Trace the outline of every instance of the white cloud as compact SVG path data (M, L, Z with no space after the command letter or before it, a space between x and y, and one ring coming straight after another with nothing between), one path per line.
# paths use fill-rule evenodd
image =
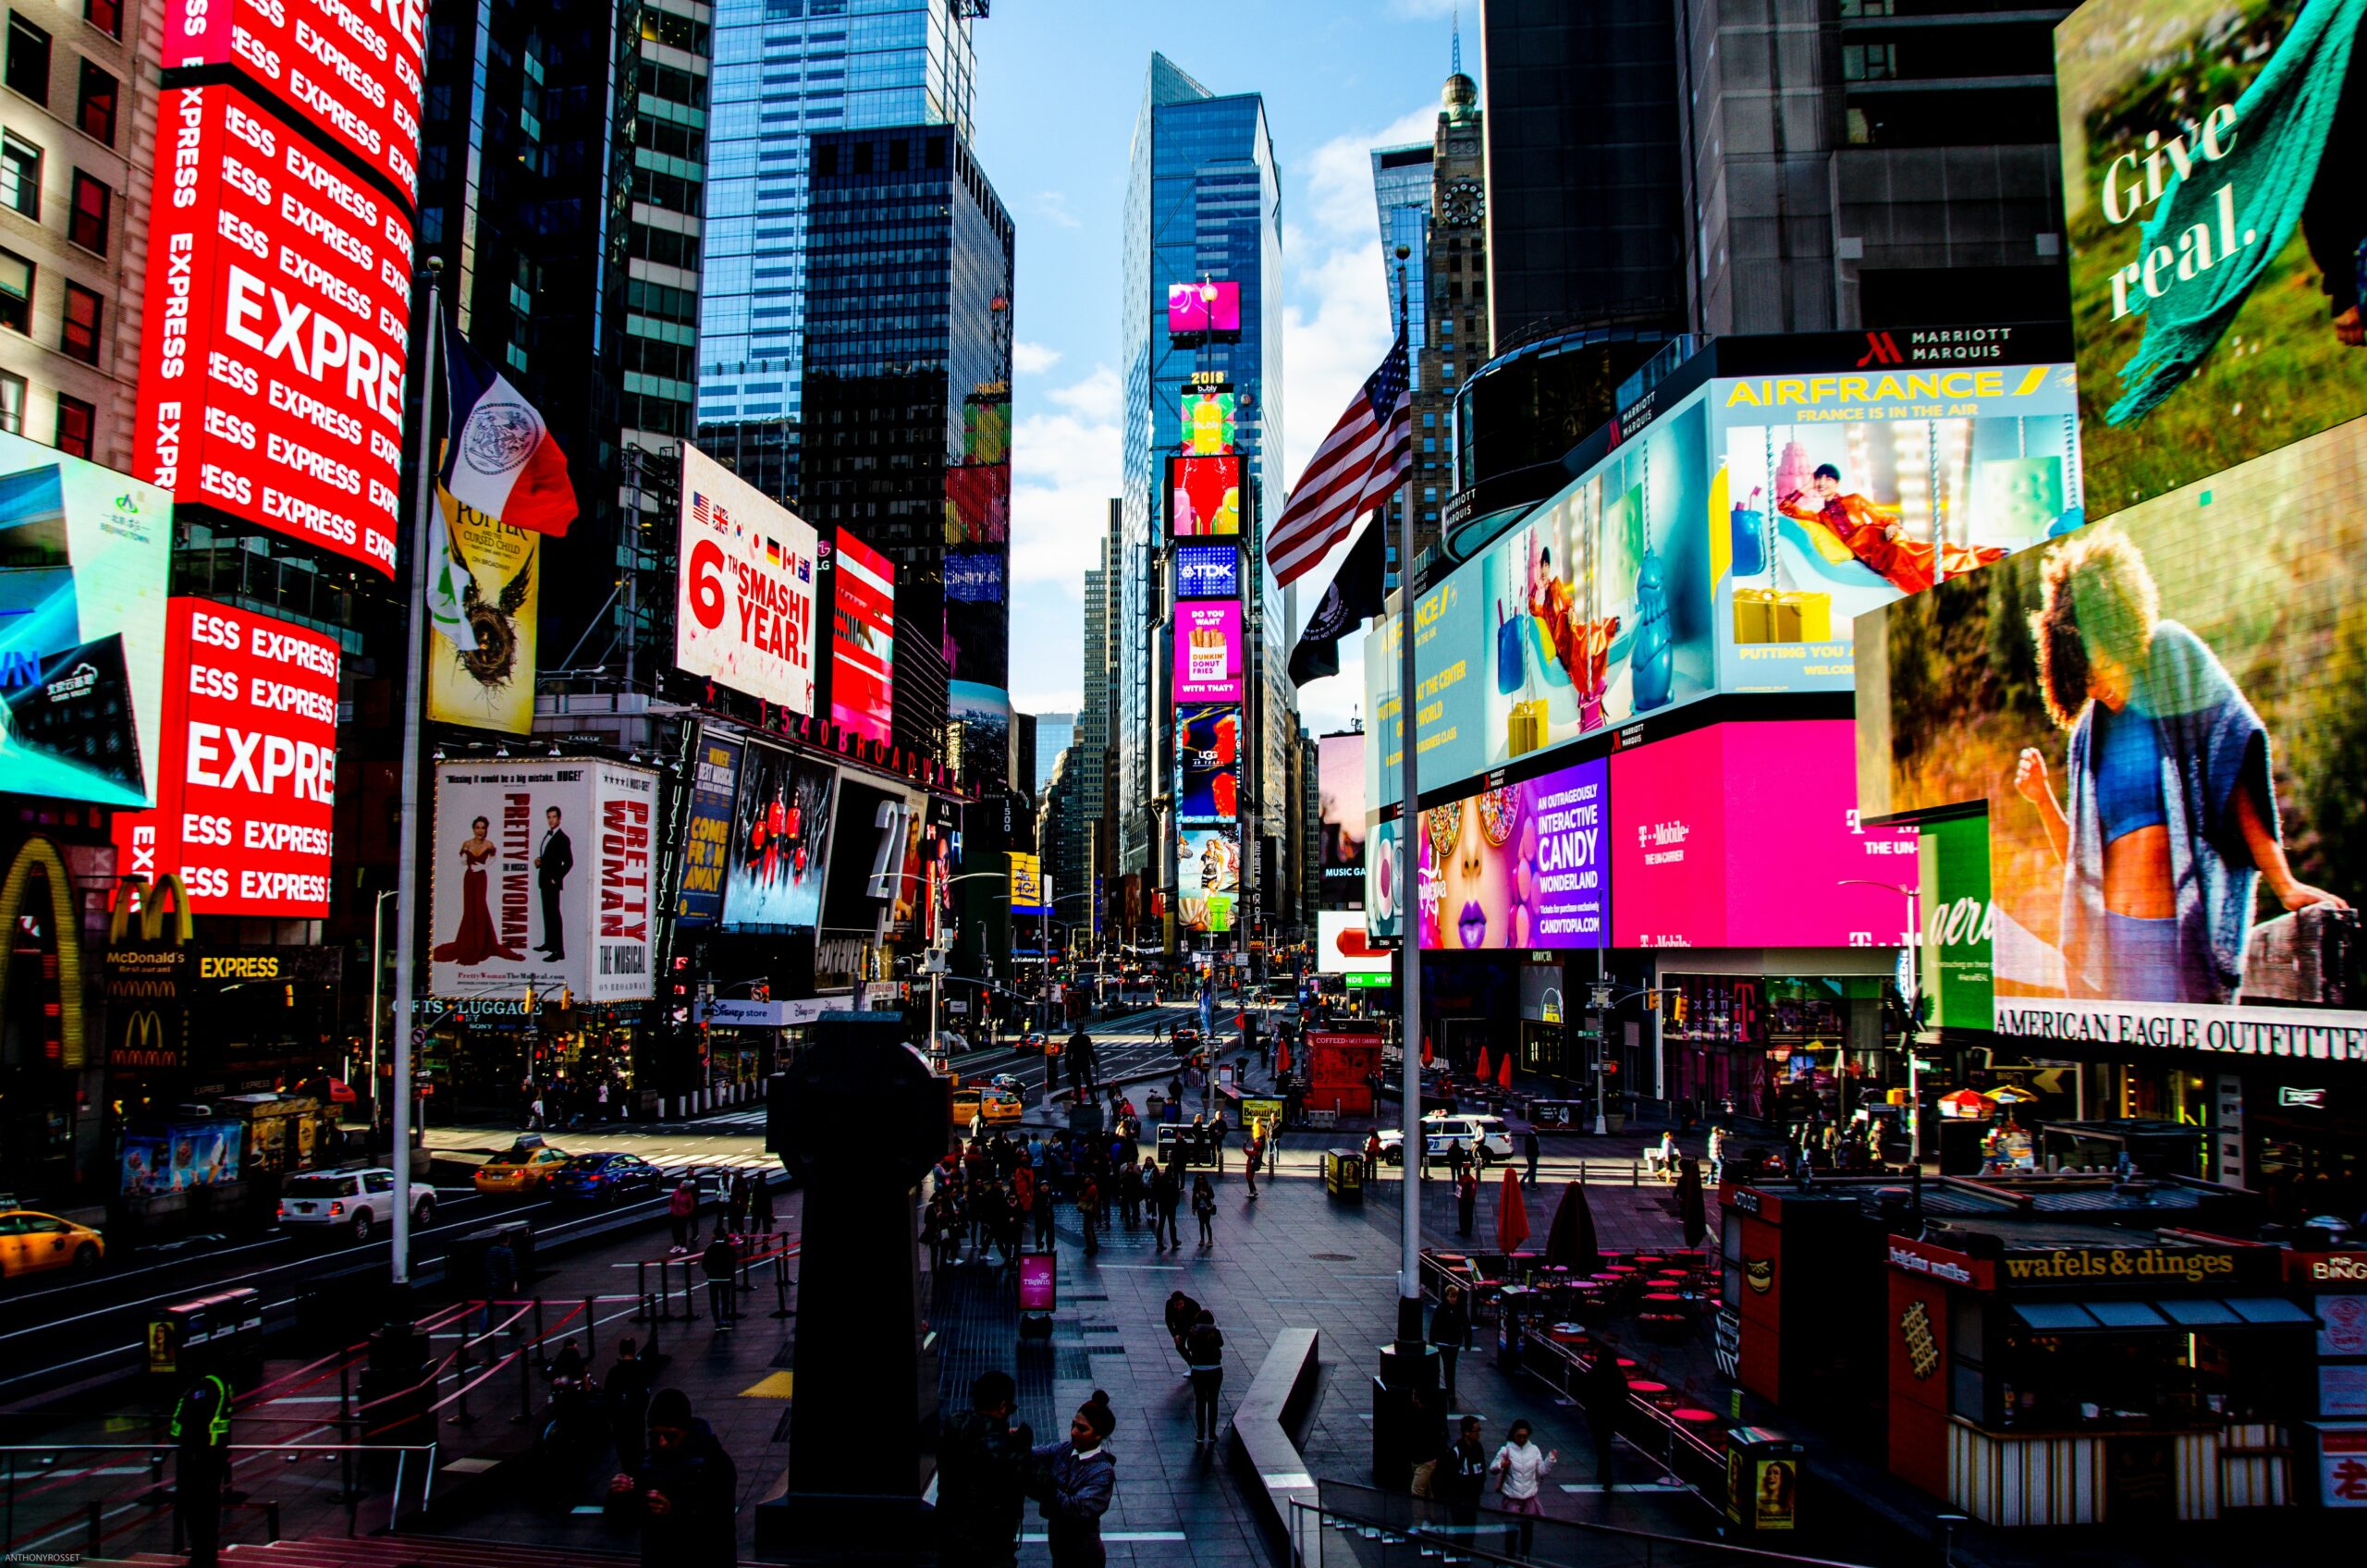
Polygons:
M1042 345L1020 339L1013 344L1013 362L1016 373L1023 375L1040 374L1051 369L1062 357L1060 350Z
M1392 15L1410 19L1429 19L1453 17L1463 8L1462 0L1390 0L1390 10ZM1473 11L1476 28L1478 18L1478 4L1475 1L1467 7Z
M1097 364L1093 372L1083 379L1067 386L1050 390L1047 395L1051 400L1081 418L1096 423L1114 425L1122 410L1122 388L1117 374L1106 364Z
M1068 210L1066 192L1055 190L1038 191L1035 197L1035 207L1039 215L1060 227L1074 229L1083 227L1082 221Z
M1360 632L1343 640L1340 648L1341 673L1298 688L1301 721L1309 733L1317 735L1347 729L1353 717L1363 717L1364 699L1363 653L1366 637Z
M1338 136L1319 145L1306 161L1306 210L1319 228L1333 235L1379 234L1379 226L1370 154L1375 148L1433 141L1439 111L1434 104L1426 104L1410 110L1380 130Z

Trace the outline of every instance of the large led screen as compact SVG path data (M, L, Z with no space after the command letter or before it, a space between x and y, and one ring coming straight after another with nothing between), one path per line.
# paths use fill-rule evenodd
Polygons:
M174 597L167 606L162 761L153 812L116 814L112 827L123 871L151 880L175 871L197 908L206 913L313 919L328 913L331 886L340 648L332 636L246 609L195 598Z
M1359 733L1325 735L1318 740L1318 813L1322 834L1319 903L1324 910L1360 910L1364 903L1364 868L1367 837L1365 774L1366 737Z
M1367 931L1374 940L1395 942L1401 935L1400 911L1402 904L1399 852L1401 823L1395 818L1372 824L1367 832L1367 844L1365 915Z
M688 827L683 848L675 912L678 926L696 926L715 924L723 913L726 878L731 863L732 828L743 749L740 742L715 733L701 733L696 741L691 776Z
M2351 195L2360 177L2350 141L2360 70L2357 8L2338 1L2256 0L2243 6L2164 5L2158 0L2088 0L2054 29L2057 99L2090 512L2104 516L2353 418L2367 409L2367 350L2361 348L2359 247L2367 237L2367 213Z
M1239 702L1243 695L1242 606L1236 601L1180 601L1174 607L1174 699L1180 703Z
M1183 598L1238 599L1242 597L1242 556L1237 544L1219 543L1215 544L1178 544L1173 550L1176 597Z
M0 778L12 793L138 809L152 804L161 785L160 755L165 704L167 567L173 534L173 498L162 490L12 434L0 433Z
M883 744L891 743L895 581L894 564L842 528L836 534L832 664L831 718L842 728Z
M2359 1007L2355 904L2367 895L2367 818L2357 804L2367 741L2367 600L2358 593L2358 562L2367 556L2367 423L2354 422L2259 458L1862 620L1858 704L1864 793L1869 811L1913 814L1975 802L1986 805L1996 1025L2001 1034L2134 1038L2208 1049L2275 1049L2257 1031L2288 1015L2349 1028L2345 1051L2367 1057L2367 1016L2300 1012L2302 1004Z
M814 528L686 442L683 456L675 658L681 669L804 716L815 711L815 568L818 535Z
M376 0L365 5L338 0L215 0L212 3L166 6L163 63L166 67L231 65L270 88L329 141L386 180L407 202L415 201L426 7L420 0Z
M1720 689L1728 692L1848 691L1852 686L1851 623L1857 615L2080 526L2075 376L2069 364L1944 367L1712 381L1710 395L1723 431L1721 496L1713 496L1709 525Z
M1607 946L1611 899L1605 836L1610 827L1606 762L1597 759L1517 784L1490 790L1419 813L1419 944L1424 949L1586 949Z
M238 87L217 84L169 89L161 93L141 348L135 470L153 484L394 575L413 234L406 214Z
M1176 742L1178 769L1177 818L1188 826L1213 825L1234 820L1238 815L1238 784L1241 760L1242 712L1238 706L1190 704L1176 709Z
M1613 945L1622 948L1803 946L1895 947L1909 928L1907 893L1891 889L1916 886L1918 841L1913 829L1861 828L1857 799L1854 726L1847 719L1722 724L1617 752L1609 759L1612 808Z
M1231 392L1186 392L1181 399L1179 438L1184 453L1199 456L1238 453L1236 420L1248 400Z
M1179 900L1178 922L1182 929L1197 933L1222 934L1232 930L1241 888L1241 841L1237 827L1221 827L1182 830L1176 835L1178 861L1176 881Z
M1170 533L1172 538L1234 536L1241 533L1241 492L1244 459L1237 454L1176 456L1169 460Z
M1171 335L1179 337L1215 333L1237 333L1241 330L1240 285L1237 281L1208 280L1170 284L1168 291L1168 327Z
M813 927L818 923L834 808L835 769L772 746L752 743L742 760L738 802L733 820L723 908L727 927Z

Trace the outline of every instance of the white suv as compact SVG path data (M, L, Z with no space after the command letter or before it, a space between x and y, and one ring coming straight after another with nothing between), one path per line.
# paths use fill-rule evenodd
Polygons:
M282 1227L291 1232L323 1232L341 1230L355 1243L366 1243L374 1238L379 1226L391 1223L394 1214L394 1172L382 1168L300 1174L284 1182L276 1216ZM412 1187L411 1201L414 1226L424 1228L432 1220L436 1201L433 1188L422 1182Z
M1422 1122L1429 1160L1444 1161L1450 1143L1459 1142L1466 1150L1474 1154L1479 1166L1510 1159L1514 1152L1512 1141L1501 1118L1490 1115L1460 1115L1450 1117L1441 1112L1431 1112ZM1386 1129L1380 1132L1381 1159L1392 1165L1402 1164L1404 1157L1403 1130Z

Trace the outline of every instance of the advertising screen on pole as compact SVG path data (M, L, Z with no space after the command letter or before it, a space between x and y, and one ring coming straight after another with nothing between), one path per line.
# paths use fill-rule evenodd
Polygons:
M141 477L176 494L393 575L410 305L411 223L398 204L340 170L335 160L237 86L174 87L161 93L134 462Z
M1187 336L1209 333L1238 333L1241 329L1241 285L1236 281L1208 281L1171 283L1168 291L1168 328L1171 335Z
M1183 829L1176 834L1177 854L1178 924L1181 929L1197 933L1222 934L1231 931L1241 890L1241 842L1237 827Z
M1722 470L1708 518L1720 690L1731 692L1851 690L1851 623L1858 615L2080 525L2075 375L2068 363L1908 368L1863 374L1790 375L1711 381L1710 397L1723 430Z
M1175 592L1178 598L1239 599L1242 595L1242 558L1238 545L1221 544L1178 544L1171 552L1175 569Z
M1559 949L1607 947L1611 896L1607 868L1607 764L1597 759L1527 781L1491 790L1420 812L1419 931L1423 949Z
M893 715L892 696L895 574L893 563L842 528L836 534L832 660L831 718L842 728L885 744L892 742Z
M725 894L725 925L729 927L815 927L818 922L835 802L836 769L773 746L751 743L742 760L738 802L734 815Z
M815 711L815 567L817 535L812 527L687 443L683 444L679 589L676 621L676 663L684 670L805 716Z
M340 646L326 634L248 610L195 598L175 597L167 605L162 756L153 811L116 815L112 828L123 872L150 879L176 871L198 909L208 913L313 919L329 912Z
M2088 0L2054 28L2055 80L2089 513L2100 518L2367 413L2367 359L2359 348L2359 248L2367 232L2357 201L2352 108L2367 57L2355 44L2356 12L2347 5L2262 0L2240 6L2163 5L2156 0Z
M1237 455L1236 419L1247 405L1247 398L1231 392L1195 392L1186 390L1180 404L1179 441L1184 453L1196 456Z
M1613 945L1622 948L1796 946L1896 947L1909 928L1907 895L1869 882L1914 887L1919 842L1912 828L1859 828L1852 722L1844 719L1721 724L1614 753L1611 757Z
M1361 734L1333 734L1318 738L1318 811L1322 832L1319 903L1326 910L1361 910L1364 902L1364 869L1367 832L1365 778L1366 737Z
M1189 704L1176 708L1176 745L1179 774L1176 797L1178 819L1188 825L1214 825L1237 818L1242 715L1238 706Z
M415 201L426 16L423 0L216 0L213 5L182 3L165 6L166 35L161 63L166 67L231 65L276 93L325 138L385 179L407 202Z
M1318 916L1317 971L1323 974L1389 974L1393 967L1389 952L1369 947L1362 915L1353 911L1322 910Z
M689 817L675 908L677 923L687 927L713 924L720 919L724 907L725 883L730 861L731 831L743 746L718 734L702 733L695 743L690 786Z
M164 491L15 435L0 432L0 774L10 792L137 809L152 804L161 785L168 557L172 543L173 501Z
M2367 821L2356 803L2367 740L2367 600L2358 593L2358 562L2367 555L2367 422L2354 421L2266 454L1861 619L1858 705L1861 802L1869 813L1917 815L1985 805L1995 1031L2006 1035L2169 1044L2192 1049L2367 1060L2355 907L2367 899Z
M1243 692L1242 606L1236 601L1182 601L1174 606L1174 699L1181 703L1241 701Z
M432 995L448 999L570 988L581 1001L645 1000L654 994L650 962L654 884L656 774L605 760L578 758L443 762L436 766L430 951Z
M1244 460L1238 453L1223 453L1176 456L1169 459L1170 536L1176 539L1235 536L1241 533L1240 499Z

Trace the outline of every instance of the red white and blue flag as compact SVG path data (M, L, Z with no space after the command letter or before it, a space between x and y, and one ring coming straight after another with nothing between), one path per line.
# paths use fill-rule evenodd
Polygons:
M509 526L562 537L578 511L566 460L539 411L454 330L448 318L444 325L448 410L440 483L458 503Z
M1410 384L1405 338L1401 331L1390 351L1313 456L1282 512L1268 533L1267 560L1279 585L1287 585L1318 565L1349 533L1359 517L1382 505L1412 468Z

